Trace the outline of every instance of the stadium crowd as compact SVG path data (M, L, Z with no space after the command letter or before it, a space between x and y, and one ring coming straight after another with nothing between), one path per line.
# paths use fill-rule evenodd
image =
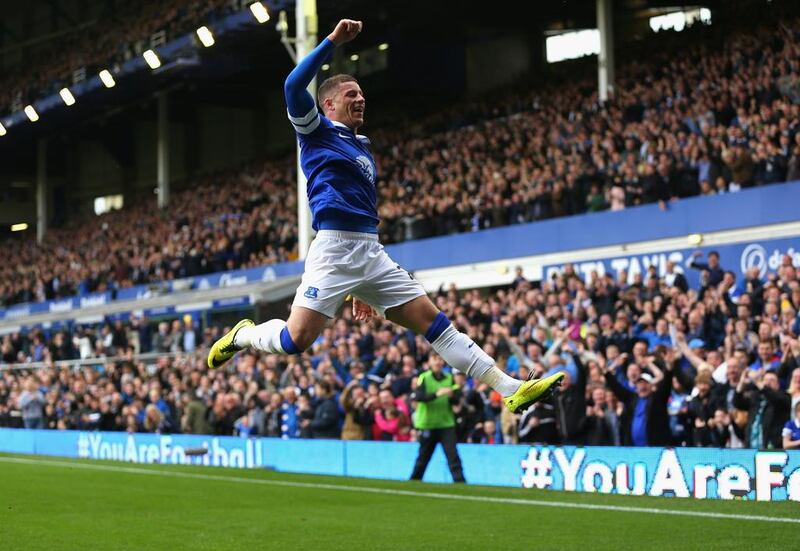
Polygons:
M512 285L489 293L440 289L434 297L438 306L506 370L520 378L564 369L568 375L559 394L517 416L503 407L500 395L456 372L451 396L459 442L497 443L531 442L600 445L652 445L776 448L800 446L792 436L800 424L800 279L788 255L777 272L760 279L757 268L739 282L715 252L704 260L695 256L691 267L701 271L699 288L689 288L686 277L671 264L660 278L653 268L644 274L593 275L585 281L568 264L561 275L539 285L526 281L520 269ZM355 323L347 307L303 356L240 354L224 370L208 371L204 351L221 334L218 326L198 330L189 317L153 327L140 317L87 331L56 332L49 341L41 332L3 336L0 352L3 362L41 360L47 366L38 370L0 370L0 425L63 429L168 432L295 438L333 438L407 441L415 439L414 418L417 376L441 361L424 338L377 319ZM76 369L52 362L79 357L98 358L97 363ZM152 351L171 354L144 361L135 354Z
M650 49L645 61L620 63L615 101L600 106L592 79L570 78L515 94L494 94L480 101L459 104L394 131L381 130L372 136L379 172L381 239L387 243L655 202L668 209L669 201L686 196L734 192L744 188L800 178L800 19L786 18L744 31L697 26L679 33L661 33L637 46ZM296 258L296 219L292 162L284 159L263 161L193 181L191 189L174 194L169 213L158 212L150 199L100 217L86 217L50 231L41 246L29 237L14 237L0 241L0 256L19 260L0 268L0 306L64 297ZM177 1L168 12L192 20L202 12L179 10Z
M24 106L43 96L58 92L62 87L73 85L73 73L82 70L88 79L104 68L112 69L152 47L151 38L155 33L163 32L162 40L168 41L192 31L200 25L211 22L233 11L233 3L229 0L148 0L136 2L105 2L99 15L73 27L60 35L57 40L51 40L43 45L25 48L24 61L15 68L6 68L0 81L0 113L5 114L14 106Z
M0 243L0 256L16 260L0 267L0 305L48 300L61 297L114 290L140 284L169 280L243 267L253 267L288 260L296 249L296 198L290 180L289 164L254 163L234 175L211 175L198 182L197 187L175 193L169 211L160 211L147 203L93 217L88 224L81 220L65 228L50 229L42 245L12 238ZM227 211L214 217L207 211L213 204L225 204Z
M514 114L480 121L466 127L411 139L400 133L379 136L377 161L385 183L380 185L384 243L468 231L576 214L657 202L666 208L670 200L698 195L711 195L800 178L800 22L795 18L785 24L764 26L741 34L730 34L719 48L710 48L703 26L638 45L654 49L645 56L636 48L638 62L624 63L618 73L614 101L601 108L593 74L584 80L559 81L517 97L505 98L497 104Z

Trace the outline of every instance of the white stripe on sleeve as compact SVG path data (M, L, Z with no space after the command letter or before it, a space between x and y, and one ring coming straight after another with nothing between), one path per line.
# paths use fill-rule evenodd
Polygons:
M305 135L309 134L315 130L316 130L320 123L320 119L316 105L303 117L293 117L287 110L287 115L294 128L297 133Z
M307 126L301 126L293 124L293 126L297 133L305 135L309 134L316 130L320 123L320 119L318 116L314 121Z
M318 115L318 110L315 104L314 106L305 116L301 117L294 117L287 111L288 118L294 125L305 126L312 122Z

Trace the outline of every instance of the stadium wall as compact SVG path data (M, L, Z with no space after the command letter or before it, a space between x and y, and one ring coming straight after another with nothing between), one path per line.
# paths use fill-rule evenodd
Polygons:
M469 484L618 494L771 501L800 501L800 451L694 448L548 447L540 446L460 444L458 448ZM0 429L0 452L122 461L137 463L192 464L239 468L267 468L282 472L402 480L409 478L416 457L417 445L413 443L327 440L293 440L185 435L130 434L126 433ZM442 450L437 448L424 478L426 482L443 483L452 482ZM208 450L204 455L192 456L186 453L200 449Z
M667 210L662 210L655 204L626 209L621 211L608 211L554 219L438 238L425 239L401 243L387 248L394 260L403 265L418 270L436 267L531 255L596 248L614 244L653 241L668 238L762 226L799 221L797 206L800 202L800 181L746 190L736 193L687 199L668 204Z

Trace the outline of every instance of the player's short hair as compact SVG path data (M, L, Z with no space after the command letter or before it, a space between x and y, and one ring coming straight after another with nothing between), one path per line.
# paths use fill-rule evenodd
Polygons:
M354 76L347 74L339 74L326 78L318 88L317 96L320 106L322 106L324 98L328 97L339 85L345 82L357 82L357 80Z

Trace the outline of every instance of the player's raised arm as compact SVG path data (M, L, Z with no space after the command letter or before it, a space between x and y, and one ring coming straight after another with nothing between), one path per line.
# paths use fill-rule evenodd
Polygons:
M285 81L284 91L290 120L297 131L302 134L313 132L319 124L319 119L315 99L308 93L307 88L321 67L326 61L335 47L352 40L361 32L362 22L343 18L337 25L333 32L325 39L294 68Z

